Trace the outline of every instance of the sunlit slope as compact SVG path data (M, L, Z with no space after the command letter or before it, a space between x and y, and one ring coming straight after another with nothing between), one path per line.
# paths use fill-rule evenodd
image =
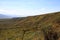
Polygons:
M51 13L42 15L32 16L19 18L7 19L0 19L0 40L60 40L60 12L54 12L56 13Z

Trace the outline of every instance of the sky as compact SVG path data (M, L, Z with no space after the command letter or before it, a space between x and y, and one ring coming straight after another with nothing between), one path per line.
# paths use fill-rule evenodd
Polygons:
M51 12L55 12L60 11L60 0L0 0L0 14L3 14L13 16L29 16L36 15L45 14Z

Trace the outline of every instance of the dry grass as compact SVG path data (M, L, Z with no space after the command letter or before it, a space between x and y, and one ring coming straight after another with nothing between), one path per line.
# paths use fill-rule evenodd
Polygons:
M60 12L57 12L55 13L42 15L32 16L20 18L6 19L0 19L0 40L60 40Z

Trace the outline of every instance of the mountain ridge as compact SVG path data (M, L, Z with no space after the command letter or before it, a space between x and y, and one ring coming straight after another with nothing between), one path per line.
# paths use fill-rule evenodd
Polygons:
M0 14L0 19L10 18L10 16L2 14Z

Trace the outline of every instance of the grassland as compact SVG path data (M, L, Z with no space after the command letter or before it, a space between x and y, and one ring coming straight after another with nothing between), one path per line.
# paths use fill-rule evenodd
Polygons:
M19 18L5 19L0 19L0 40L60 40L60 12L56 12L52 13L41 15L32 16Z

